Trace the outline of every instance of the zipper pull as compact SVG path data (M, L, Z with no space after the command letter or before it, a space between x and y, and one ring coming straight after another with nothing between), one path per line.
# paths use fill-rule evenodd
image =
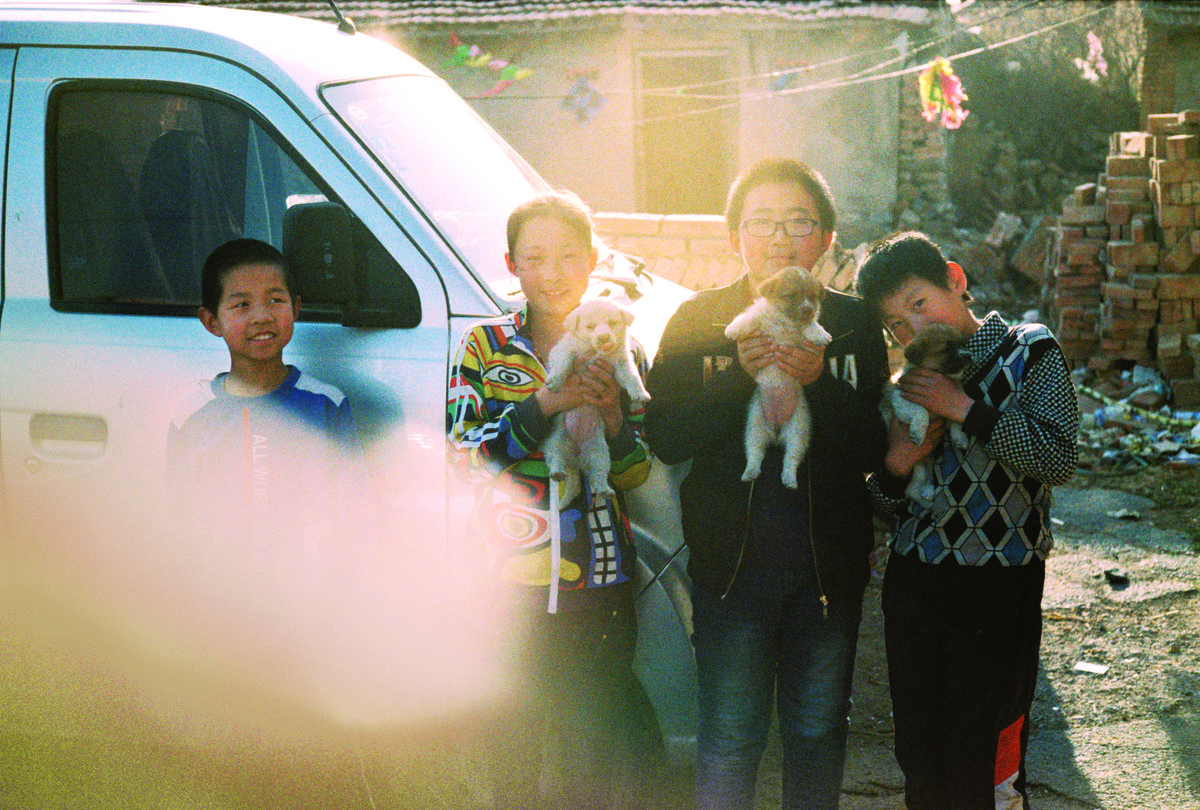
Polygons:
M820 601L822 604L823 620L828 620L828 601L826 597L823 592L820 596Z

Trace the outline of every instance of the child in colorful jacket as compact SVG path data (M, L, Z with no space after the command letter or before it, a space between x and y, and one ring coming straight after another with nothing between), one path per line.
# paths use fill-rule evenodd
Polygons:
M643 483L651 465L641 435L642 410L633 411L614 379L612 365L602 359L577 368L556 391L545 386L548 353L564 333L563 319L581 302L597 260L589 209L573 194L559 192L540 196L517 207L508 220L508 267L519 279L528 304L521 311L474 327L466 337L449 379L448 432L475 485L476 501L471 520L472 552L484 555L485 586L496 589L509 613L497 622L505 656L517 666L524 689L491 746L496 806L537 806L541 739L546 723L562 718L560 732L582 734L580 745L566 745L576 773L568 800L580 806L605 806L612 794L612 771L622 763L618 753L646 703L631 670L636 628L633 587L635 552L621 492ZM584 480L570 503L554 502L559 492L540 450L551 431L555 415L583 404L599 408L611 456L613 499L595 499ZM636 363L644 377L647 368L644 353L634 344Z

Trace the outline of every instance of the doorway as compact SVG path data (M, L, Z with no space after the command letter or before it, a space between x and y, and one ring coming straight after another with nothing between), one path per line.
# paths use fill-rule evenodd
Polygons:
M642 56L640 61L642 97L640 125L638 129L638 184L640 208L647 213L670 214L723 214L732 161L730 143L735 118L737 85L723 82L727 76L725 56L716 54L654 54ZM681 87L679 94L663 94L654 92Z

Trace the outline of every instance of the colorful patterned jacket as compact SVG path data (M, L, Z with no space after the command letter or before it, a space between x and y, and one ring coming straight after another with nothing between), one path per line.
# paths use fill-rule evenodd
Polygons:
M534 353L525 325L526 310L477 325L467 334L450 374L447 425L450 441L477 493L469 530L486 551L488 576L500 581L538 588L549 587L552 567L550 487L548 469L539 448L552 429L553 421L542 414L533 395L544 383L547 371ZM650 461L641 434L643 410L631 411L626 397L622 395L627 420L620 434L609 442L612 465L611 482L618 496L592 507L591 493L582 479L576 496L568 503L560 503L561 553L557 599L560 609L568 609L588 592L629 581L634 573L635 552L621 492L642 484L649 472ZM635 359L644 378L647 367L644 353L635 342Z

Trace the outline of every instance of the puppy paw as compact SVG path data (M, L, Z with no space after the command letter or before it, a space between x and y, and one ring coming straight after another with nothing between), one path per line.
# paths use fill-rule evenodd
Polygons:
M615 497L615 492L607 485L602 488L593 488L592 493L592 505L596 506L600 505L606 501Z
M784 469L781 478L783 484L787 487L794 490L799 488L798 485L798 479L796 470L792 469Z
M748 466L745 470L741 478L742 482L748 482L756 480L761 475L761 466Z

